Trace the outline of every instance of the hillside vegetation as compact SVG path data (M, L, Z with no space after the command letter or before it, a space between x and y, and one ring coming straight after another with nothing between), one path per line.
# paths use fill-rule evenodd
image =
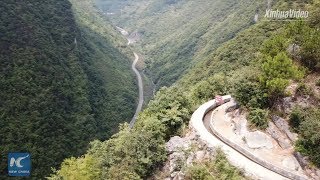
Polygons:
M42 179L50 173L52 167L58 167L64 158L81 155L86 151L89 142L95 139L105 140L117 131L119 122L129 121L134 113L137 94L134 76L131 74L130 61L125 52L118 48L126 41L109 25L95 12L87 11L79 4L75 4L72 9L70 2L66 0L32 1L27 0L23 1L3 0L0 9L0 126L1 131L0 140L0 179L7 178L7 153L12 152L30 152L32 157L32 177L36 179ZM99 24L102 20L104 24Z
M52 175L51 179L67 178L72 179L90 179L91 170L96 169L94 179L144 179L151 176L156 168L160 167L166 159L165 141L175 135L181 135L188 123L192 112L202 103L212 98L216 95L229 94L233 95L239 102L257 121L251 121L252 125L263 129L268 121L269 115L275 113L276 103L289 94L284 89L292 82L303 82L305 76L318 71L317 63L319 59L318 49L319 41L315 41L319 35L319 1L279 1L273 7L286 9L295 8L306 8L314 13L308 22L302 22L260 21L256 23L247 24L243 22L244 26L227 41L214 47L207 37L207 42L200 45L199 52L205 52L202 57L191 54L179 53L183 48L176 49L174 45L179 45L182 39L187 39L185 43L194 45L192 40L188 38L202 26L187 27L188 21L181 32L178 27L173 26L181 35L172 36L167 43L163 44L164 49L158 46L158 52L152 53L152 47L148 47L146 42L157 39L163 40L163 36L147 34L147 28L144 36L145 40L141 41L141 49L146 51L149 63L147 68L152 69L152 62L159 72L166 68L167 75L157 76L170 81L170 73L179 72L180 68L176 67L175 71L170 71L167 67L175 63L183 65L179 59L186 55L190 60L186 64L190 65L188 70L178 74L183 75L180 79L169 87L161 88L145 110L140 114L136 125L133 129L129 129L127 124L121 125L121 131L107 141L95 141L91 143L91 147L84 156L65 160L60 169ZM303 153L310 156L314 164L318 165L319 135L317 131L319 124L317 120L319 113L311 108L309 116L298 111L295 115L294 121L300 138L296 148ZM170 5L178 5L197 2L195 1L162 1L154 2L149 0L147 4L127 7L142 13L148 12L145 8L166 2L167 6L159 5L158 14L149 14L151 18L159 17L159 21L152 21L154 28L164 26L169 29L164 32L170 37L170 29L161 18L168 12L162 12L160 8L176 7ZM213 172L216 168L209 164L191 170L202 176L211 176L204 173L209 167ZM128 17L118 20L126 26L136 28L134 24L145 23L145 27L149 26L144 19L140 22L130 21ZM289 45L295 43L300 47L299 55L290 53L287 49ZM218 173L222 177L230 177L230 171L220 169ZM230 22L234 23L238 22L238 16L233 16ZM79 162L87 162L85 168L77 166ZM173 58L174 62L164 58L164 54ZM241 7L241 11L251 6L247 4ZM175 10L180 12L185 10L183 6ZM193 57L198 57L199 61L192 61ZM140 19L134 14L127 14L135 18ZM308 64L311 56L315 61ZM218 32L224 34L223 28ZM206 8L217 8L211 5ZM260 6L256 4L252 10ZM191 23L193 15L189 15ZM233 1L234 7L238 4ZM300 31L291 31L296 28ZM197 41L202 38L198 35ZM218 37L222 34L214 34ZM225 1L226 5L231 2ZM133 1L138 3L144 1ZM169 48L173 47L173 52ZM112 7L118 7L118 4ZM153 56L158 58L149 58ZM319 109L319 105L315 107Z
M152 78L158 89L164 86L169 86L179 79L191 68L199 61L204 59L223 43L232 38L240 31L246 28L254 23L254 16L260 10L265 11L265 0L252 1L244 0L237 1L229 0L215 0L193 1L171 0L145 0L123 1L116 1L96 0L98 6L106 13L111 12L116 14L108 16L116 25L125 27L131 32L138 32L141 37L141 41L137 45L145 57L146 66L145 70L148 76Z

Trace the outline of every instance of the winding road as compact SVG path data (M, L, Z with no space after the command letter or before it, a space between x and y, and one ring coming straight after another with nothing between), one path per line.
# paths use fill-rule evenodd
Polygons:
M131 121L130 122L130 128L134 128L133 127L136 121L138 115L142 109L143 101L144 101L143 88L143 83L142 78L140 72L136 69L136 65L139 60L139 57L137 53L135 52L133 52L135 58L132 64L131 68L134 72L136 76L138 81L139 95L139 99L137 107L134 115ZM129 33L124 29L120 27L116 26L117 30L124 36L125 36L128 42L127 45L129 45L133 43L133 42L129 37Z
M135 73L138 80L139 94L139 101L137 106L136 111L130 123L130 127L131 129L134 125L136 121L137 116L141 110L142 108L144 98L143 97L143 83L141 75L137 69L136 70L136 65L139 60L139 56L134 51L133 55L134 53L135 59L133 63L132 62L132 67L131 67L134 72Z

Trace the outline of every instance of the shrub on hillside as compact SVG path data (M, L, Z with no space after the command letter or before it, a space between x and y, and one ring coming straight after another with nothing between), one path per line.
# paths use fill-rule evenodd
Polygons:
M278 35L273 37L272 37L266 41L264 43L261 50L262 53L268 56L274 57L276 56L280 53L286 51L287 48L289 44L287 39L282 35Z
M245 178L242 172L230 164L227 159L224 153L220 150L218 150L214 160L213 161L209 161L202 163L193 164L193 166L188 167L186 173L185 179L188 180L204 180L229 179L236 179L240 180Z
M320 86L320 79L318 79L316 83L316 86Z
M234 95L237 100L240 104L245 106L247 107L258 108L262 108L266 106L267 102L267 98L265 94L265 92L257 82L253 82L245 80L244 80L242 81L241 81L235 85L235 93Z
M260 109L258 108L254 108L256 109L252 109L249 113L248 118L250 125L256 127L260 129L266 129L268 126L268 114L269 114L267 110Z
M64 161L61 166L61 170L55 171L54 170L55 174L51 175L52 176L47 178L50 180L54 180L69 179L86 180L97 179L101 176L101 171L99 163L96 159L90 155L85 155L85 156L77 158L72 157L64 160Z
M302 153L304 155L308 156L313 163L317 166L320 167L320 136L319 132L320 128L320 110L315 108L313 109L309 109L305 110L304 115L299 119L300 123L298 127L299 137L299 139L296 144L296 149Z
M187 178L185 179L192 180L200 180L207 179L209 180L214 178L210 175L210 173L204 165L194 165L190 167L189 168L187 172Z
M226 94L228 90L227 91L229 83L227 77L223 74L215 74L214 76L210 77L205 81L204 80L197 83L191 91L192 96L194 103L195 104L199 104L203 103L208 100L213 98L215 95Z
M318 28L312 26L314 25L310 24L309 24L305 22L301 22L299 21L288 25L287 29L287 33L288 37L292 39L294 43L300 46L300 56L299 61L300 59L301 63L312 71L316 71L320 69L320 31L318 31Z
M303 118L303 116L300 110L301 109L296 109L298 108L294 109L290 115L289 124L294 131L297 132L298 132L299 127L301 122L302 122Z
M320 33L319 31L315 29L307 28L303 37L302 46L301 59L303 64L311 70L315 71L320 69Z
M304 76L304 72L298 69L298 67L294 65L291 59L287 56L285 52L281 52L273 58L271 56L267 57L266 61L262 64L262 72L263 72L260 78L261 86L265 88L266 89L270 104L271 104L278 98L284 96L285 92L284 93L285 89L289 84L289 80L292 79L298 80L302 78Z

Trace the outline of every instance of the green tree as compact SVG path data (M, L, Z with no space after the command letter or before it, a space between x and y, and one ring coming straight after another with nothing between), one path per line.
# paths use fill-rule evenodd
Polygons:
M111 167L104 173L105 175L103 176L107 178L105 179L116 180L141 180L142 178L134 171L134 167L132 165L128 165L125 161L119 164L116 164Z
M320 110L315 108L311 109L303 110L307 112L303 114L299 120L300 124L298 129L299 135L299 139L296 144L296 149L309 157L313 163L319 167L320 167L320 133L319 134L320 126Z
M301 43L301 60L303 64L311 70L316 71L316 70L320 70L320 32L319 30L315 28L310 28L308 27L304 29L303 40Z
M186 173L186 179L189 180L214 180L218 179L231 180L239 180L246 179L241 171L240 171L229 163L225 155L221 150L217 150L217 151L216 155L212 161L206 161L201 163L197 163L192 166L188 167Z
M191 95L195 104L200 104L213 98L214 96L219 95L226 94L228 90L227 91L229 83L227 78L226 75L225 75L221 73L218 73L208 78L206 79L208 80L201 81L194 86L191 91Z
M241 80L235 84L235 98L239 101L241 105L243 105L247 107L258 108L262 108L266 106L267 104L267 98L265 95L265 90L261 88L259 82L253 82L246 80Z
M98 161L90 155L85 155L85 156L78 158L74 158L74 157L66 159L64 161L61 166L61 170L56 171L55 174L50 177L47 178L50 180L57 180L61 179L68 180L75 180L73 179L82 180L87 180L100 179L101 175L101 170Z
M284 95L284 91L287 86L288 86L289 82L290 79L294 79L297 80L302 78L304 74L303 71L299 70L297 66L293 64L292 60L287 56L285 52L281 52L274 57L272 58L271 56L267 57L266 61L262 64L262 70L263 74L261 75L260 80L262 86L267 89L267 94L271 102L277 98Z
M261 51L263 54L271 56L272 58L276 56L280 53L286 51L286 48L287 50L289 44L289 40L284 36L281 34L272 37L266 41L264 43L262 47Z
M117 47L126 42L106 19L93 8L93 0L88 1L84 0L71 1L73 5L67 0L27 1L3 0L0 9L0 135L0 152L1 156L0 161L0 179L7 178L7 164L6 153L11 152L30 152L32 156L32 171L31 178L40 179L49 174L51 167L58 168L64 159L74 156L79 156L87 151L89 141L96 139L105 140L117 131L119 123L131 118L134 112L135 100L137 95L135 81L130 68L130 60L124 51Z
M319 25L317 25L317 22L312 20L310 23L300 21L289 24L286 29L287 33L287 36L292 39L293 43L294 43L299 46L299 53L300 57L298 58L301 62L304 65L312 71L316 71L320 69L320 36ZM309 16L313 19L317 19L315 17L320 16L314 12L313 16ZM319 8L317 11L319 12Z
M165 149L164 144L165 142L163 138L164 136L163 132L164 128L159 121L152 119L145 119L143 123L137 124L134 129L130 130L128 125L122 125L120 132L116 134L110 139L104 142L99 142L97 141L92 144L92 148L87 152L98 159L101 165L100 169L104 169L102 176L103 179L108 179L109 176L118 177L114 172L112 173L115 169L115 167L119 167L120 163L125 166L120 169L124 170L123 174L126 174L127 177L143 177L147 176L150 171L155 168L157 164L163 162L166 157Z
M299 138L295 145L297 150L301 152L303 154L309 157L313 163L319 167L320 165L320 158L319 154L320 148L320 137L319 133L320 127L320 110L316 108L307 108L295 107L295 108L291 114L290 117L289 121L290 125L293 129L293 130L299 134Z
M299 132L299 129L301 122L305 121L306 113L303 113L306 111L300 108L296 107L295 107L291 113L290 116L289 123L291 127L292 127L295 132Z

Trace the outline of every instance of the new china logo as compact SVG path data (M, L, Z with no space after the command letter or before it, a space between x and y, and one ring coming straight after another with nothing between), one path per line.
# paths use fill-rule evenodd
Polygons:
M9 176L30 176L31 166L31 158L29 153L9 153L8 156L8 172Z

